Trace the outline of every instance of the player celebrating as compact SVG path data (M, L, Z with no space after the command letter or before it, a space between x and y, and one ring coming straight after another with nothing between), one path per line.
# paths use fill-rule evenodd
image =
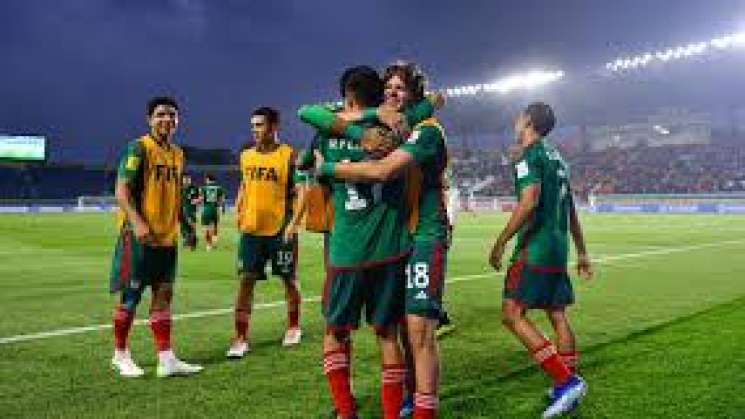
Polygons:
M438 407L439 355L435 333L442 311L442 299L449 223L446 214L444 198L447 153L444 131L436 119L430 118L414 126L413 132L401 146L381 160L351 163L317 162L318 171L349 182L382 182L401 177L407 172L412 216L409 225L413 232L414 246L406 264L406 293L405 298L406 328L413 357L415 377L414 418L434 418ZM425 77L414 64L400 62L386 68L384 77L386 105L401 112L424 99Z
M568 229L571 233L577 251L579 275L589 279L592 274L581 227L571 193L568 167L559 153L545 138L556 124L553 110L545 103L532 103L515 120L515 130L522 152L514 165L515 187L518 203L509 220L496 241L490 254L490 264L499 271L505 246L514 235L518 235L510 266L506 273L502 309L503 323L531 353L536 361L553 380L554 386L551 392L551 402L542 416L551 417L570 411L586 393L587 385L574 369L576 357L574 336L565 312L566 307L574 302L572 287L567 272L568 242ZM526 316L527 309L545 309L556 335L556 346L550 342Z
M208 251L213 249L216 244L218 237L218 230L220 213L224 205L225 194L223 189L220 185L216 184L214 176L210 174L206 174L204 184L200 189L199 193L202 206L201 222L205 229L205 236L206 248Z
M178 106L173 99L166 97L155 97L148 102L146 114L150 129L149 133L129 143L125 153L120 162L116 186L116 196L120 213L120 232L113 258L110 289L112 293L121 291L120 304L115 308L113 317L115 344L112 366L122 377L140 377L145 373L132 360L127 344L128 335L135 315L135 311L146 286L150 285L152 292L150 324L158 352L158 361L157 373L159 377L194 374L202 370L201 366L188 364L176 358L171 348L171 304L177 257L177 239L179 227L181 180L184 164L183 151L172 141L178 122Z
M293 234L285 240L283 231L292 215L293 178L295 157L292 147L278 142L279 113L270 107L260 107L252 113L251 124L256 146L243 150L240 156L241 184L236 202L238 227L241 233L238 254L238 271L240 282L235 304L235 335L227 352L228 358L242 358L249 350L249 327L256 281L266 279L265 269L267 262L271 260L273 275L281 276L285 288L288 322L283 341L284 347L300 344L301 330L299 324L299 313L301 298L296 278L297 250L297 235Z
M190 174L183 174L182 178L181 205L181 214L180 218L181 228L181 232L184 243L184 247L188 248L192 251L196 249L197 244L196 223L196 207L199 200L199 190L192 184L192 180Z

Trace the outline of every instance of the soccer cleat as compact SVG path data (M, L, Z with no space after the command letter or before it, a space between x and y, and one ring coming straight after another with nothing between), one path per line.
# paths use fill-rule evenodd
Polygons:
M412 395L406 395L403 400L399 414L399 418L406 418L410 417L413 413L414 409L414 400Z
M234 340L231 344L227 352L226 353L226 357L230 359L240 359L244 357L249 351L250 353L250 348L247 341L238 340Z
M186 376L196 374L203 370L203 367L199 365L188 364L174 357L174 358L159 362L157 369L157 377Z
M136 378L144 376L144 371L134 363L128 350L122 353L117 353L112 357L111 364L112 369L118 372L121 377L130 378Z
M302 332L300 328L293 328L287 329L283 339L282 346L286 347L298 345L301 342Z
M587 391L587 385L583 379L579 376L573 375L566 383L556 387L553 392L554 397L544 412L542 418L551 418L568 412L574 409Z

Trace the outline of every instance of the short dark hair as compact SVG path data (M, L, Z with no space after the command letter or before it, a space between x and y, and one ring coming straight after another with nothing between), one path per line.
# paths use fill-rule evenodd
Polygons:
M209 173L205 174L205 180L208 181L215 181L215 178L213 174Z
M157 96L150 99L147 104L146 109L147 115L148 117L152 116L155 110L158 106L163 105L170 106L174 108L178 111L179 109L178 105L175 99L171 97L167 96Z
M392 77L396 76L400 77L403 81L412 98L413 101L417 102L423 99L426 86L426 76L419 67L419 66L412 62L402 61L396 61L385 69L383 77L383 82L388 82Z
M553 110L549 105L542 102L534 102L527 106L524 111L525 115L530 119L531 124L536 132L538 134L543 137L549 134L556 124L556 119Z
M383 101L383 83L377 71L369 66L362 65L348 68L345 70L340 78L339 84L341 97L346 97L350 92L359 103L365 107L372 107L380 105Z
M252 116L264 116L266 120L269 125L275 125L275 126L279 124L279 111L271 107L265 106L258 108L252 112Z

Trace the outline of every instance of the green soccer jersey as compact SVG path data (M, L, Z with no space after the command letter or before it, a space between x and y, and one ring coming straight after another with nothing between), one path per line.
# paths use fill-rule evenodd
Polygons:
M411 247L410 237L406 227L406 216L404 194L404 182L400 179L384 183L350 183L334 179L328 179L331 190L334 219L329 244L329 264L334 267L358 267L374 265L397 259L407 254ZM327 162L358 161L364 159L364 152L357 141L318 134L315 145Z
M182 197L181 195L182 203L182 210L185 215L192 216L196 214L196 202L199 196L199 190L195 185L190 185L182 189Z
M415 240L446 240L448 225L447 211L444 197L446 182L447 156L446 140L444 130L435 119L430 119L416 125L409 138L399 148L411 154L416 163L412 176L413 202L408 203L414 207L410 211L415 219L413 235Z
M200 189L200 194L202 198L203 210L212 211L217 211L218 207L222 204L225 195L222 187L218 185L214 184L205 184Z
M568 231L569 213L572 203L571 191L569 185L569 168L558 151L543 138L526 148L519 161L514 164L514 176L515 188L518 199L524 188L533 184L540 184L540 195L537 206L526 223L519 230L515 247L511 261L523 260L528 265L549 271L565 269L567 264L569 241Z

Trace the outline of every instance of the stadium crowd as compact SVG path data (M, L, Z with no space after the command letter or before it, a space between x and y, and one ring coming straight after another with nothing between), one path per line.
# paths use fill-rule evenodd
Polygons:
M573 189L582 197L592 192L597 194L690 193L734 192L745 191L745 144L720 144L649 147L640 147L625 149L609 149L595 152L562 150L570 165ZM0 199L71 199L84 195L110 195L113 184L113 172L102 169L51 166L47 167L0 167ZM513 182L508 159L504 148L489 150L475 150L453 149L451 157L451 172L458 187L465 190L491 176L492 180L476 194L486 196L512 195ZM234 197L239 183L238 170L213 171L221 185L225 186L229 197ZM192 170L189 170L199 182L207 170Z
M694 193L730 192L745 191L745 145L712 144L706 145L666 146L658 147L639 147L627 149L610 149L594 152L563 151L570 164L573 189L582 197L592 192L597 194ZM493 176L493 181L476 193L488 196L512 195L513 189L509 161L504 150L469 152L455 150L451 163L451 167L458 186L466 189L489 176Z

